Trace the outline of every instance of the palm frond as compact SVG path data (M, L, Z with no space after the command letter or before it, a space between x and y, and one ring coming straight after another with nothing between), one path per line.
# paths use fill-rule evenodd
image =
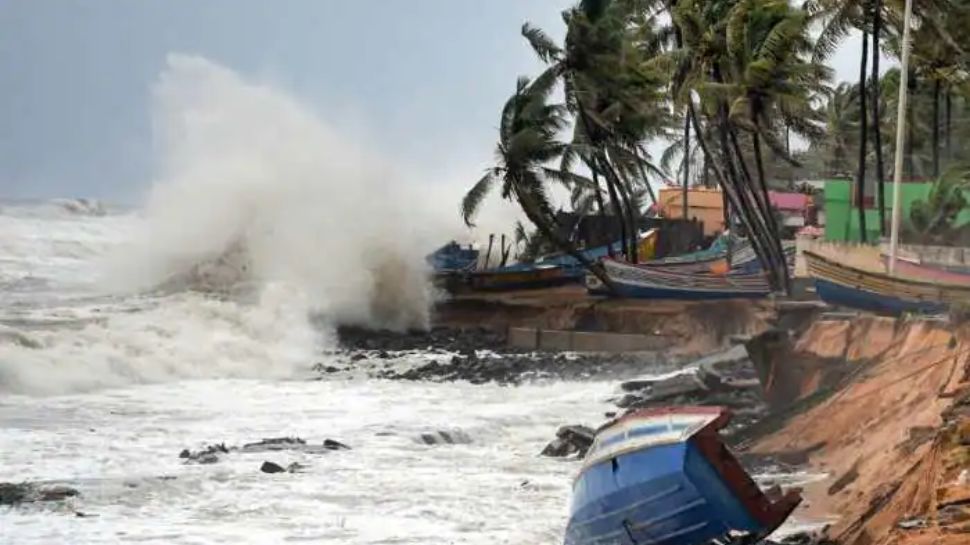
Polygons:
M562 53L562 49L541 29L527 22L522 25L521 32L526 39L536 54L543 62L549 63L558 59Z

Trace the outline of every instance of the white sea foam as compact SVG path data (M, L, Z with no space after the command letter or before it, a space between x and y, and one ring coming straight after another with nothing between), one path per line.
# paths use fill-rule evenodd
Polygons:
M119 273L111 278L112 285L148 287L174 279L197 281L198 266L222 259L223 270L204 279L250 280L257 283L282 282L297 291L308 307L341 322L363 322L398 328L427 325L430 298L422 243L410 235L422 219L410 214L407 194L396 190L389 170L312 114L295 100L268 86L247 82L229 70L197 57L173 55L155 90L157 138L162 166L145 209L146 221L124 253Z
M155 86L153 115L159 167L144 206L125 214L80 199L7 207L0 216L0 322L9 328L0 340L0 392L59 393L183 378L288 376L312 365L328 334L312 324L358 323L400 329L427 325L431 295L424 256L438 241L426 238L441 221L427 202L419 204L395 183L394 172L288 95L270 86L247 81L230 70L198 57L172 55ZM453 206L446 210L457 221Z

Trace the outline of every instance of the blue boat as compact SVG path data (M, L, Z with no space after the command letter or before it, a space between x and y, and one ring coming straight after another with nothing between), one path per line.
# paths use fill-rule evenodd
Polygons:
M742 298L761 298L766 296L772 291L763 272L759 269L754 272L733 272L729 274L711 274L683 270L683 266L659 267L648 267L630 264L605 258L601 263L614 288L611 293L595 275L586 275L587 289L593 294L607 294L621 297L647 299L708 300Z
M891 315L899 315L904 313L935 314L943 312L953 303L970 304L970 286L916 279L865 270L845 264L806 250L804 255L809 275L815 279L816 292L823 301L833 305Z
M635 411L600 428L574 485L571 513L565 536L565 545L702 545L715 540L732 541L747 537L753 542L768 535L780 526L801 501L799 490L793 490L782 496L780 491L773 491L774 499L762 492L721 441L718 432L730 419L730 413L721 407L674 407Z
M476 267L479 255L479 251L470 247L466 248L462 248L457 242L453 241L445 245L426 257L426 261L431 265L435 273L449 273L470 271Z

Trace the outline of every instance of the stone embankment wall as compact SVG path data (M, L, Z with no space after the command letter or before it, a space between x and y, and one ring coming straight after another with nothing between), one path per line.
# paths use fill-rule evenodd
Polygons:
M683 353L699 354L722 347L733 337L757 334L769 328L777 313L771 301L738 300L703 302L617 300L588 297L573 287L556 290L456 297L439 304L434 314L435 324L456 327L486 327L506 333L522 344L518 348L531 348L531 344L550 350L626 351L633 350L671 350Z

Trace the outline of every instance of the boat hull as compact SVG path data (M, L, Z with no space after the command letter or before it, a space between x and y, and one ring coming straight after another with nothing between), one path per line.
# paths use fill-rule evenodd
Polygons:
M888 315L899 315L905 313L936 314L944 311L946 307L942 303L930 301L915 301L846 286L820 278L815 278L816 292L820 299L829 304L848 307Z
M759 271L754 273L719 275L682 271L675 267L644 267L604 259L603 264L607 275L615 287L611 293L595 276L587 275L587 287L590 292L596 294L608 294L621 297L644 299L712 300L744 298L762 298L770 294L770 288L763 274Z
M778 527L800 502L798 491L792 491L773 502L765 496L721 441L716 432L730 420L730 413L718 407L673 407L638 411L615 421L599 431L582 470L574 485L571 513L564 541L566 545L604 545L608 544L701 545L729 535L765 536Z
M970 304L970 286L908 278L865 270L847 265L811 252L804 252L809 274L815 279L818 296L829 304L893 315L898 315L907 312L928 314L944 312L953 303Z
M575 484L574 501L578 506L567 528L565 545L631 544L631 535L637 543L649 543L659 545L694 545L708 542L733 530L756 533L761 527L746 511L744 505L735 497L692 442L659 446L622 455L588 469Z
M469 276L469 286L475 290L507 290L540 288L560 285L576 280L560 267L549 267L546 268L496 271L492 272L488 271L473 273Z

